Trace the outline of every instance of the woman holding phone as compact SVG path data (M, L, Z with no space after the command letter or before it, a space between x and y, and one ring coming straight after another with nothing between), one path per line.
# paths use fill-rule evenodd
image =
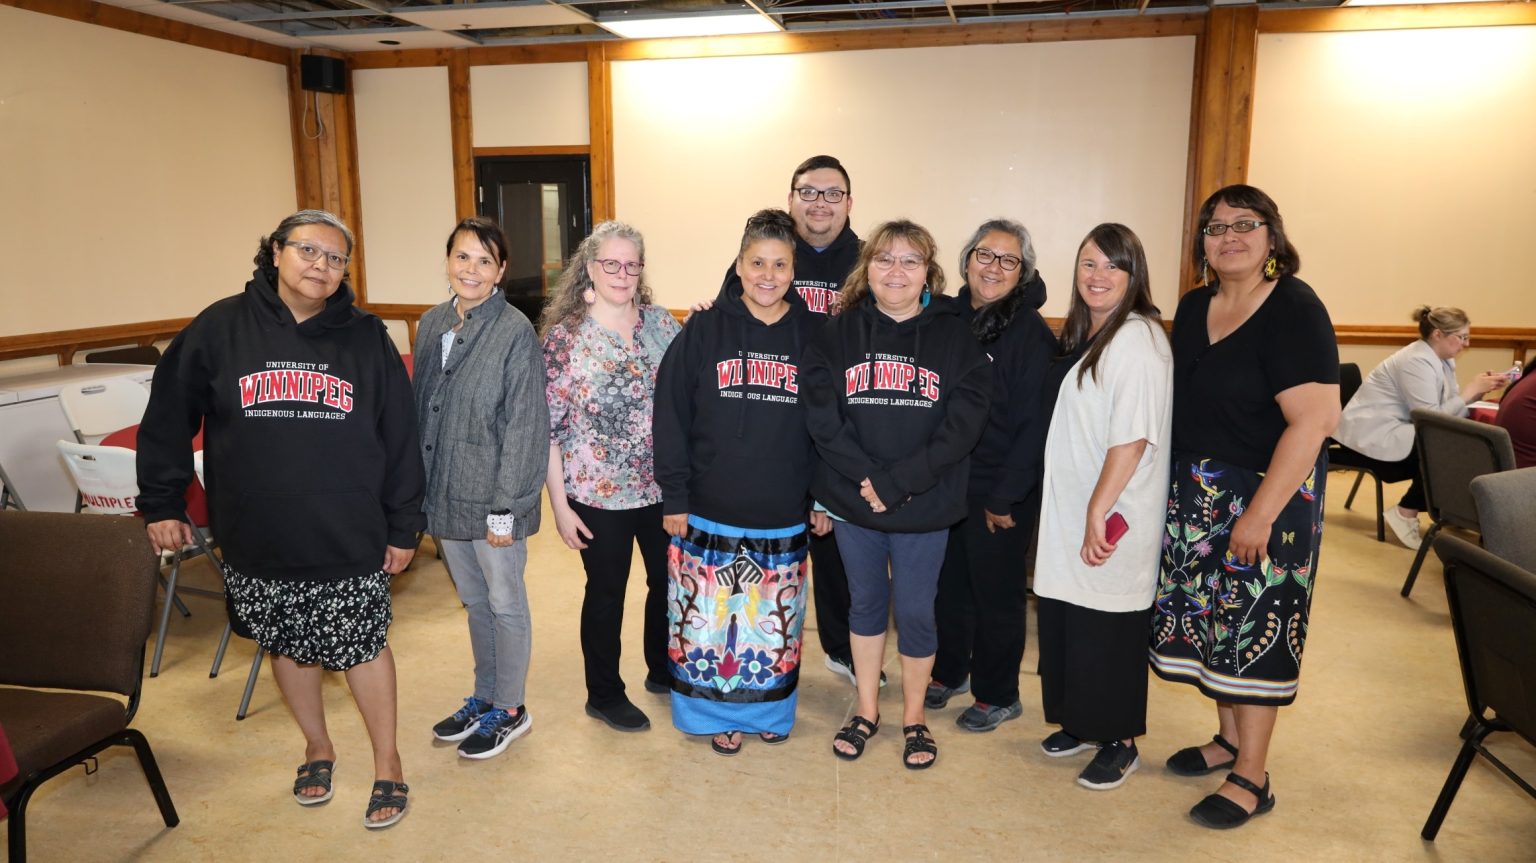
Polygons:
M1146 257L1138 237L1122 224L1100 224L1083 240L1077 253L1074 288L1060 340L1065 363L1072 362L1059 389L1047 437L1035 582L1043 707L1046 722L1062 726L1040 744L1045 754L1058 758L1097 748L1098 752L1076 781L1093 790L1115 789L1140 765L1135 738L1145 732L1147 689L1145 630L1155 590L1167 496L1172 400L1172 354L1150 292Z

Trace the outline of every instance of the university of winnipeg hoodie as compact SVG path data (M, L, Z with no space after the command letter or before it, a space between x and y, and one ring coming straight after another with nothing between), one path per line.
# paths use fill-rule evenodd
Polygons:
M411 549L427 523L422 510L424 478L410 381L381 320L354 307L350 288L343 284L318 314L298 324L278 296L272 276L258 269L243 293L212 304L177 336L156 368L150 401L138 434L139 508L149 522L180 517L185 507L183 495L193 476L191 440L201 422L204 428L204 469L213 532L229 565L243 574L271 579L324 581L380 571L387 545Z
M992 388L992 368L951 298L936 297L916 316L898 323L879 311L869 295L855 306L831 318L807 351L802 372L810 430L821 458L811 487L817 500L839 518L867 528L891 532L924 532L946 528L965 517L970 456L987 421ZM887 511L875 514L858 492L867 477Z
M861 241L847 224L829 246L819 251L795 234L793 288L813 315L824 316L831 314L836 308L838 293L857 262L861 249ZM727 269L717 301L721 302L731 295L740 296L743 286L733 263Z
M728 285L711 309L693 314L678 337L673 340L658 370L653 421L656 475L663 494L663 514L692 513L711 520L746 528L781 528L804 522L809 510L808 490L816 456L807 430L800 376L801 357L823 320L809 311L796 291L787 291L788 311L774 324L764 324L748 312L739 279L733 291Z

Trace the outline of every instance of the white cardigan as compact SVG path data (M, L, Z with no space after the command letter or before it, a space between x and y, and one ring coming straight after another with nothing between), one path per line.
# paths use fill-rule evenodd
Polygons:
M1421 339L1399 350L1371 371L1344 409L1335 439L1352 450L1381 461L1401 461L1409 456L1415 439L1409 411L1422 407L1457 416L1465 416L1468 408L1459 393L1454 359L1441 359L1427 342Z

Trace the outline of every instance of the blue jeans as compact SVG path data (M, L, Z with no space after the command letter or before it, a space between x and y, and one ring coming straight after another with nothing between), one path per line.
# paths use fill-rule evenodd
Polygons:
M923 658L935 655L938 645L935 622L935 600L939 575L946 549L949 531L945 529L920 533L890 533L863 528L848 522L836 522L834 529L848 579L850 598L849 628L851 633L862 636L878 636L885 632L893 603L898 633L898 652L904 657Z
M523 575L527 560L527 540L518 540L508 547L493 548L483 538L471 541L436 539L461 601L467 609L475 678L474 697L502 709L511 710L522 707L531 652L531 620Z

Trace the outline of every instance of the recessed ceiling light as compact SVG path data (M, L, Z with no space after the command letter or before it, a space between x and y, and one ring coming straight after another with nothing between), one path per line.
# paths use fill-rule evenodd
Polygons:
M657 38L752 34L778 32L779 28L769 17L750 10L720 13L678 16L646 17L630 16L598 17L596 24L624 38Z

